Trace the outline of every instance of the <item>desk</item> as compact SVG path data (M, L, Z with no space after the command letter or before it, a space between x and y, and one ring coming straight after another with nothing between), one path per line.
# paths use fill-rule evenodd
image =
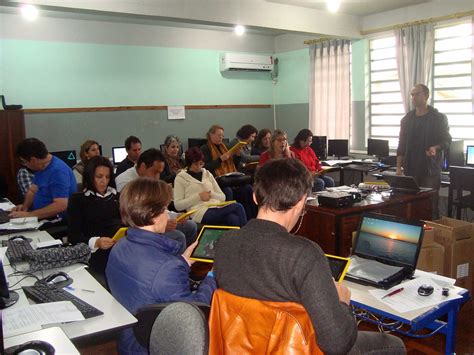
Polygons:
M121 329L132 325L137 322L136 318L131 314L119 303L92 277L83 266L78 264L58 269L50 269L35 273L38 277L46 276L57 271L66 271L74 280L73 287L77 289L73 294L102 311L104 315L87 319L82 321L63 324L60 326L69 338L74 340L82 338L89 335L95 335L107 331ZM52 240L53 239L46 231L37 231L33 232L24 232L20 234L33 239L33 244L38 241ZM30 304L28 300L21 289L17 291L20 297L18 303L11 307L18 307ZM36 280L32 278L26 278L19 283L15 288L32 285ZM16 265L18 270L28 270L28 263L21 263ZM13 284L20 280L23 276L11 276L8 281ZM11 266L6 266L5 269L9 275L12 271ZM87 289L95 291L93 293L81 291L80 289ZM0 239L8 239L9 235L0 236Z
M469 291L455 286L450 292L457 292L464 298L452 300L432 307L427 307L413 311L404 313L399 313L371 295L368 291L371 287L358 284L344 280L344 284L348 287L351 292L351 305L370 312L380 317L380 320L373 319L363 314L354 314L358 318L380 326L382 322L397 321L391 326L384 326L384 327L408 336L422 338L431 336L438 332L445 335L446 339L445 353L450 354L454 352L455 348L455 340L457 320L457 316L461 305L470 299ZM408 331L397 329L402 323L411 327ZM422 329L429 329L433 331L428 334L418 334ZM429 273L417 270L415 276ZM441 321L439 318L447 315L447 321Z
M356 231L358 226L361 214L365 212L371 212L389 214L409 220L431 220L432 216L432 198L437 191L429 191L416 194L398 194L392 195L388 200L383 200L380 193L373 193L361 202L346 208L334 208L318 206L316 200L308 201L306 205L306 213L297 234L308 238L314 241L321 246L325 253L343 256L349 256L352 243L352 232Z
M10 347L22 344L26 342L36 340L40 340L45 341L51 344L54 347L56 355L57 354L79 355L79 352L67 337L60 327L55 327L50 328L32 332L11 337L4 340L4 348L6 349Z

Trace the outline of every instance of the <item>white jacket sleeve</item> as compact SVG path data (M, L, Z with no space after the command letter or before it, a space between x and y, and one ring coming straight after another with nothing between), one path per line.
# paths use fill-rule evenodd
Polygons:
M179 211L188 210L200 203L201 200L198 193L193 193L186 197L186 192L185 190L186 186L186 182L183 177L178 174L175 179L174 186L174 202L175 208Z

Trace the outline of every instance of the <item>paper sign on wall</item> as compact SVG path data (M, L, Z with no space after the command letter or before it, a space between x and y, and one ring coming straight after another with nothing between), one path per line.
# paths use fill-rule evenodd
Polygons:
M168 106L168 119L170 120L185 119L185 106Z

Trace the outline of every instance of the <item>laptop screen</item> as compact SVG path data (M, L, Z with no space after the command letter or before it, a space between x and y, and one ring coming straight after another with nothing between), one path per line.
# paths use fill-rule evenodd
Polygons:
M423 222L408 222L385 216L373 214L366 214L361 217L357 237L354 248L354 254L362 257L376 260L384 263L413 268L416 268L416 265L423 235Z
M468 145L466 151L466 165L469 166L474 166L474 145Z

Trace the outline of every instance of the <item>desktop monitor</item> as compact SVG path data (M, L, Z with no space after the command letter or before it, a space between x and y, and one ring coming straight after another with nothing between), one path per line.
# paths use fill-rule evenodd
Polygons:
M453 140L450 145L446 152L445 158L442 167L444 171L448 171L450 166L464 166L465 162L464 153L464 140Z
M0 259L0 309L3 309L12 305L17 302L18 298L19 298L18 294L14 291L9 291L8 287L8 283L6 277L2 261Z
M50 153L63 161L72 169L77 163L77 158L76 151L74 150L68 150L64 151L60 151L52 152Z
M188 138L188 149L195 147L199 147L198 148L207 143L207 138Z
M349 154L349 141L346 139L335 139L333 140L328 140L328 156L335 156L339 158L348 156Z
M315 153L319 160L326 160L327 156L327 137L325 136L313 136L312 139L311 147L312 149Z
M117 165L118 164L122 162L127 156L127 152L125 147L123 146L119 146L121 147L114 147L112 148L112 152L113 164Z
M369 138L368 141L367 155L372 156L376 156L377 158L381 158L388 157L389 155L389 142L388 140L378 139L373 139Z
M466 165L469 166L474 166L474 145L468 145L466 151Z

